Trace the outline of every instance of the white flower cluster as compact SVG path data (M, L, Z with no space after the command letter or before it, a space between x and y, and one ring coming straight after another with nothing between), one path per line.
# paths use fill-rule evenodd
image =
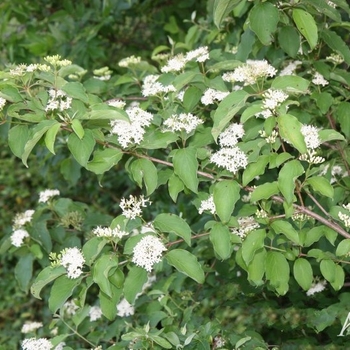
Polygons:
M325 160L326 159L320 156L317 156L317 152L316 151L312 149L308 149L306 154L301 154L299 157L300 160L305 161L311 164L320 164L324 162Z
M147 235L141 239L136 245L133 250L133 255L132 262L150 272L152 271L153 265L161 261L162 252L167 250L163 244L160 239L152 235Z
M159 75L148 75L144 80L144 82L142 88L142 95L146 97L165 93L174 92L177 90L176 89L172 84L168 85L164 85L158 81Z
M257 115L261 114L265 119L271 116L276 112L276 108L282 104L288 97L288 94L285 93L281 90L269 89L268 88L263 95L263 106L264 110Z
M49 91L49 99L45 108L45 112L50 111L56 110L63 111L69 109L71 105L72 99L72 98L67 96L66 93L61 90L57 90L51 89Z
M344 62L344 58L339 54L335 53L330 54L332 55L326 57L326 60L328 60L332 62L337 65L338 65Z
M269 135L263 130L259 130L259 133L262 138L265 138L266 143L271 144L275 143L278 136L278 131L274 130L273 129L270 135Z
M348 205L343 205L343 208L347 210L349 213L349 214L341 213L343 212L338 212L338 216L339 218L343 223L346 228L348 228L350 227L350 203L346 204Z
M29 338L22 341L22 349L25 350L49 350L53 348L53 344L48 340L45 338L41 338L37 339L33 338Z
M334 165L331 169L330 171L331 175L330 183L332 184L336 182L337 182L338 178L348 176L348 173L339 165ZM326 164L320 172L320 175L326 175L330 167L330 164Z
M142 195L138 198L135 196L130 195L129 198L130 199L122 198L120 204L120 208L122 209L122 213L126 218L130 219L134 219L137 217L142 215L142 209L143 207L147 207L147 203L151 204L151 202Z
M243 82L244 85L252 85L256 83L259 79L263 78L272 77L276 75L276 69L272 66L265 60L247 60L245 64L236 68L233 72L224 73L222 77L224 81L231 82L231 83L238 82Z
M304 138L306 146L309 149L315 149L320 146L321 142L318 131L319 131L317 128L311 125L303 125L300 130Z
M94 78L103 81L108 81L111 77L112 72L107 66L99 69L95 69L93 72L94 76Z
M82 273L82 268L84 264L85 260L83 255L81 251L76 247L72 247L74 248L65 248L61 253L60 263L62 266L66 268L68 278L74 279L79 277Z
M163 126L165 127L164 131L170 131L174 132L179 131L184 131L188 134L190 133L197 128L198 125L203 124L203 122L204 121L190 113L181 113L178 115L174 114L170 117L164 121Z
M141 57L136 57L133 55L129 57L127 57L125 58L120 61L119 62L118 64L120 67L127 68L131 66L135 65L141 62Z
M76 314L76 312L79 308L78 306L73 299L66 302L65 302L63 306L66 313L66 314L71 316Z
M114 99L109 101L106 103L110 106L122 109L125 107L126 103L120 99Z
M33 210L28 210L24 212L16 214L13 220L13 227L12 225L13 232L10 238L11 242L11 244L15 246L16 247L21 247L25 238L29 237L29 233L28 232L24 227L26 224L31 222L33 216L35 211Z
M248 163L248 159L245 153L236 146L238 139L244 137L244 130L242 124L233 123L222 132L219 136L219 140L220 146L224 146L220 150L215 153L210 157L210 161L216 164L221 167L225 168L234 174L241 168L246 168Z
M238 228L232 228L231 231L232 233L237 235L238 236L242 239L243 239L252 231L260 227L260 225L255 221L254 217L250 216L246 217L242 217L237 219L239 226Z
M26 73L31 73L37 70L46 72L50 71L51 67L45 64L32 64L28 65L24 64L20 64L15 67L16 68L10 69L10 75L13 77L17 77L22 76Z
M205 47L201 47L195 50L189 51L186 55L180 54L177 55L173 57L168 60L166 65L161 68L161 72L165 73L182 71L181 70L183 69L187 62L194 60L198 62L204 62L209 59L209 53L208 48L206 45Z
M98 320L102 317L102 311L100 307L98 306L92 306L89 311L90 322L92 322Z
M329 83L320 73L316 72L314 75L313 80L312 78L312 83L314 83L316 85L320 85L325 86L329 84Z
M206 200L202 200L200 206L198 210L199 214L201 214L205 211L209 211L211 214L215 214L216 213L216 209L215 204L213 199L213 195L210 195L208 199Z
M48 56L44 57L44 60L50 64L54 66L58 66L61 67L70 65L73 63L69 60L65 59L62 60L60 55L55 55L51 56Z
M95 228L94 228L92 232L98 237L111 238L117 238L121 239L123 236L128 235L128 232L124 231L121 230L119 225L118 225L113 229L112 229L108 227L103 227L99 226Z
M325 1L327 2L327 6L328 5L331 7L336 8L337 5L333 2L329 0Z
M6 103L6 99L5 99L1 97L0 98L0 111L2 111Z
M52 197L60 195L60 194L59 190L55 189L54 190L46 189L48 190L41 191L39 194L39 203L45 203L49 201Z
M230 92L226 92L217 90L210 88L208 88L204 93L204 94L201 99L201 102L205 105L213 104L216 101L222 101L229 93Z
M117 315L121 317L125 317L129 316L134 315L135 310L134 306L129 303L124 297L117 305Z
M295 72L298 67L298 66L302 64L302 62L298 60L297 60L289 63L279 74L279 76L295 75Z
M113 120L110 122L111 128L111 133L118 135L118 140L122 147L125 148L132 144L140 144L143 139L145 132L144 128L150 125L153 118L152 114L142 109L137 106L133 107L129 107L126 111L128 115L130 121L120 120Z
M221 147L231 147L235 146L238 142L238 139L242 138L244 136L245 132L242 124L234 123L233 123L227 127L219 136L219 143Z
M324 290L327 283L326 281L319 281L321 282L313 283L312 285L308 291L306 292L307 296L311 296L315 294L316 293L322 292Z
M34 331L38 329L39 328L43 327L43 326L42 322L34 322L28 321L24 323L21 329L21 332L24 333L29 333Z

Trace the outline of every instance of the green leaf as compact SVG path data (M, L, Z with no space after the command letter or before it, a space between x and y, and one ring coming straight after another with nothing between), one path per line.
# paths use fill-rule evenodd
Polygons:
M249 265L253 258L254 258L255 252L263 248L266 235L266 233L264 229L260 229L251 232L247 235L242 244L242 257L247 266L248 265Z
M333 198L334 194L334 189L333 187L327 179L321 176L316 176L318 177L312 177L307 179L306 183L310 185L314 191L316 191L325 196L331 198Z
M191 247L191 229L185 220L174 214L163 213L158 215L157 215L153 223L155 228L162 232L174 233L178 236L184 239L185 242Z
M345 139L343 135L336 131L332 129L323 129L318 132L319 136L320 139L322 143L325 142L334 140L338 140L345 141Z
M334 100L331 94L326 92L315 92L310 96L314 99L315 99L317 106L323 114L327 113L330 107L334 104Z
M262 248L262 249L255 251L253 258L250 263L247 270L248 274L248 280L256 286L262 286L264 283L263 278L265 271L266 260L266 256L267 256L265 248Z
M33 265L34 257L33 255L29 253L20 257L15 267L15 277L21 290L27 293L29 289L30 285L30 283L33 273Z
M342 266L338 265L336 265L335 270L334 281L332 282L330 282L335 291L337 291L341 289L343 287L345 278L345 274L343 269Z
M74 289L81 283L82 277L74 279L69 278L65 275L64 275L57 278L54 283L51 289L49 300L48 302L50 311L54 314L59 309L63 306L63 305L73 293Z
M10 85L4 85L6 86L1 86L0 96L13 103L20 102L24 99L22 97L21 95L15 87Z
M350 50L347 43L336 33L328 29L323 29L321 33L321 37L330 48L336 52L343 56L345 62L349 65L350 63Z
M44 134L54 125L58 122L54 120L44 120L37 124L34 128L29 131L31 131L31 135L28 141L26 142L22 156L22 161L25 166L28 167L27 162L27 160L31 152L35 146L39 141Z
M66 269L62 266L54 267L49 266L45 268L39 273L31 287L31 292L34 297L38 299L42 299L40 297L40 293L43 287L45 286L60 276L66 273Z
M320 269L323 276L328 282L333 283L335 280L335 275L336 265L333 260L327 259L325 259L321 261L320 265Z
M99 106L93 106L91 112L90 112L82 117L81 115L78 119L97 120L103 120L107 119L112 120L121 120L128 121L129 123L129 118L126 112L122 110L110 107L108 109L104 103L103 106L97 105Z
M180 272L184 274L201 284L204 283L205 277L204 272L201 266L198 261L196 256L185 250L181 249L175 249L168 252L165 256L168 263L176 268Z
M299 76L295 75L289 75L285 76L279 76L274 79L271 85L271 88L276 89L283 90L292 93L306 93L308 90L310 83L309 81Z
M343 239L338 245L336 251L336 256L342 257L344 256L348 256L348 255L350 252L350 239Z
M93 154L93 159L86 164L86 169L96 174L102 174L109 170L114 166L118 164L118 163L122 158L124 154L122 150L115 148L106 148L101 150L100 149L96 150Z
M225 18L231 13L235 6L241 2L241 0L215 0L213 8L213 20L215 25L220 29L220 25Z
M256 187L252 193L251 198L251 202L255 202L260 200L263 199L268 199L275 195L279 193L278 183L275 181L271 183L267 182L263 184Z
M240 187L238 183L234 180L225 180L218 182L214 185L213 194L214 201L217 213L220 219L223 223L227 223L230 219L236 203L240 197Z
M311 49L314 49L317 44L318 40L318 31L317 26L314 19L311 14L301 9L293 9L292 17L298 29L308 42L310 46Z
M304 169L298 160L291 160L283 165L278 176L278 186L287 203L292 203L294 198L295 180L304 173Z
M80 100L85 103L89 103L89 99L85 89L83 85L81 83L77 82L67 82L61 89L65 92L66 92L68 96L76 99Z
M231 247L232 249L231 238L232 234L227 226L222 224L223 223L216 222L213 226L210 231L210 237L209 235L210 240L213 245L214 250L219 257L223 260L228 259L231 255Z
M299 236L297 232L289 222L282 220L276 220L271 223L272 230L273 229L277 235L278 234L282 233L283 234L294 243L296 244L300 244Z
M143 180L146 188L147 196L153 193L157 186L158 178L158 174L157 169L154 164L150 160L142 158L143 159L137 159L132 162L129 169L134 180L136 181L140 188L142 188L142 180Z
M231 120L234 115L243 107L244 107L245 103L249 96L249 94L243 90L239 90L237 91L233 91L220 102L218 107L215 112L213 117L214 121L212 132L213 138L216 140L218 136Z
M79 119L73 119L72 123L71 124L73 130L77 136L81 139L84 137L85 132L81 123Z
M112 297L112 292L109 279L108 279L111 269L118 267L118 257L114 254L105 254L98 258L94 264L92 269L92 273L93 281L98 284L99 287L107 296Z
M148 334L148 337L163 348L168 349L172 349L173 347L167 340L157 335L152 334Z
M274 287L279 295L285 295L289 288L288 284L290 276L290 270L289 265L285 257L282 253L273 251L268 251L266 261L266 277L270 282L271 286Z
M57 134L61 127L61 124L57 122L55 123L57 124L52 125L47 131L45 135L45 144L48 149L51 153L55 155L54 146Z
M350 118L348 117L350 114L350 103L348 102L342 102L337 105L335 113L336 117L340 124L341 130L346 136L348 138L350 138Z
M9 130L8 137L8 143L11 150L16 157L21 158L24 151L25 144L27 143L30 137L30 134L29 129L27 125L17 125L15 126Z
M242 178L242 182L243 186L244 186L248 185L250 181L252 181L255 177L264 173L266 165L269 163L269 155L262 155L260 156L259 156L256 162L250 163L248 165L244 171L243 174Z
M190 86L192 87L187 88L184 95L183 100L183 104L187 112L191 112L197 105L203 94L202 90L194 86Z
M117 305L123 292L123 288L116 288L113 284L111 285L112 297L109 297L104 293L100 290L99 295L100 306L103 314L108 320L113 321L115 318L117 313L117 309L116 305Z
M278 41L281 48L286 53L293 58L295 58L299 50L300 46L300 39L299 34L295 28L291 26L285 26L280 29L278 36Z
M310 229L306 234L302 246L307 247L311 246L311 245L319 240L325 233L325 226L321 225L322 226L317 226Z
M270 45L272 41L274 32L276 31L279 20L279 12L277 8L273 4L269 2L260 2L253 7L249 13L249 24L251 29L257 36L263 45Z
M169 179L168 182L168 186L169 194L173 201L176 202L177 200L178 194L184 190L184 186L183 182L179 179L179 177L174 174L172 174Z
M307 153L307 149L304 138L300 130L302 125L297 118L288 114L280 115L277 119L278 124L281 137L286 140L290 143L302 154Z
M178 149L174 151L173 156L174 173L181 179L186 187L195 193L197 193L198 185L199 182L197 177L198 163L196 156L197 151L193 148L186 148L182 149Z
M131 304L133 304L136 298L136 295L142 291L142 286L146 283L148 279L146 270L142 268L137 266L133 266L129 271L125 279L124 288L124 295L127 301Z
M85 264L90 267L107 243L107 240L103 239L99 237L92 237L85 243L82 249L83 256L85 257Z
M295 278L297 282L305 291L309 289L311 287L313 279L313 273L311 265L308 260L307 260L303 258L299 258L294 261L293 272Z
M81 140L75 133L71 133L68 139L68 147L70 151L76 160L79 164L85 167L94 149L96 143L93 134L91 130L85 130L85 135Z

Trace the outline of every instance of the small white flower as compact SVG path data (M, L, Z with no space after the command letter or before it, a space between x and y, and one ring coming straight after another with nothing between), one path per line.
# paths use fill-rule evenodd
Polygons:
M118 140L122 147L125 148L132 144L140 144L143 139L145 132L144 128L150 125L153 118L152 114L136 106L132 107L130 106L126 111L128 115L130 121L120 120L113 120L110 122L111 128L111 133L118 135Z
M142 95L146 97L164 93L175 92L176 88L171 84L166 86L159 82L158 81L159 75L149 75L144 79L144 83L142 87Z
M215 164L226 169L234 174L241 168L245 169L248 164L248 159L244 152L236 146L230 148L222 148L211 156L210 161Z
M132 262L150 272L152 271L153 265L161 261L162 252L167 250L163 244L160 239L152 235L147 235L140 240L136 245L133 250L133 255Z
M314 83L316 85L320 85L325 86L329 84L329 83L320 73L316 72L314 75L313 80L312 78L312 83Z
M90 322L96 321L102 317L102 311L100 307L96 306L92 306L89 311Z
M303 125L300 130L302 134L304 137L305 142L308 149L315 149L320 146L321 142L320 138L319 137L318 129L316 127L309 125Z
M219 135L219 142L222 147L231 147L235 146L238 142L238 139L242 138L244 136L245 132L242 124L234 123L230 125Z
M23 340L22 345L22 349L25 350L49 350L53 348L53 344L48 340L45 338L41 338L37 339L33 338L31 338Z
M51 89L49 91L49 95L50 97L45 108L45 112L50 111L56 110L63 111L69 109L71 105L72 99L72 98L67 96L66 93L61 90L57 90Z
M234 235L235 234L243 239L252 231L260 227L260 225L255 221L254 217L250 216L246 217L242 217L237 220L240 227L236 228L232 228L231 231Z
M308 149L306 154L301 154L299 158L300 160L305 161L311 164L320 164L324 162L325 160L326 159L320 156L317 156L317 152L316 151L312 149Z
M72 247L74 248L67 248L65 249L61 252L62 256L60 260L60 264L66 268L68 278L74 279L79 277L82 273L82 268L84 264L85 260L83 255L80 250L76 247Z
M274 112L278 106L288 98L288 95L281 90L269 89L268 88L263 95L263 107L270 110Z
M72 64L73 63L69 60L65 59L62 60L60 55L51 55L53 56L48 56L44 57L44 60L50 64L56 66L67 66Z
M208 199L206 200L202 200L200 206L198 210L199 214L201 214L205 211L209 211L210 213L214 215L216 213L216 209L215 204L213 199L213 195L210 195Z
M76 312L79 308L77 304L76 304L74 300L70 300L66 302L65 302L63 306L66 313L68 315L72 316L76 314Z
M39 328L43 327L43 324L40 322L34 322L28 321L24 323L21 330L22 333L29 333L34 331L38 329Z
M203 122L204 121L190 113L182 113L178 115L175 114L170 117L164 121L163 125L165 126L165 131L170 131L174 132L179 131L184 131L188 134L190 133L197 128L198 125L203 124Z
M23 227L26 223L30 223L35 212L34 210L28 210L23 213L20 213L16 214L13 220L13 229L15 229Z
M299 65L303 64L301 63L303 62L297 60L289 63L279 74L279 76L294 75L295 75L295 72Z
M190 51L187 53L185 57L185 61L187 62L194 59L198 62L204 62L209 59L209 53L208 48L206 45L205 47L201 47L195 50Z
M29 237L29 233L26 230L22 229L16 229L12 234L10 238L11 240L12 245L16 246L14 247L18 247L22 246L23 242L25 238Z
M135 310L133 305L131 305L124 297L118 304L116 307L117 307L117 315L121 317L129 316L134 315Z
M55 350L63 350L63 349L66 345L66 343L64 342L60 342L55 348Z
M113 238L117 238L121 239L124 236L129 234L128 232L124 231L121 230L119 225L118 225L113 229L112 229L108 227L103 227L99 226L95 228L94 228L92 232L98 237Z
M229 93L230 92L226 92L217 90L210 88L208 88L204 93L204 94L201 99L201 102L205 105L213 104L216 101L222 101Z
M122 109L125 107L126 103L123 101L119 99L113 99L115 100L111 100L107 102L107 104L113 107L119 108Z
M341 212L338 212L338 216L339 218L343 223L346 228L349 228L350 226L350 215L345 214Z
M55 189L55 190L46 189L48 190L41 191L39 194L39 203L45 203L50 199L55 196L61 195L60 194L59 190Z
M2 98L1 96L0 99L0 111L3 109L6 103L6 99Z
M326 60L328 60L332 62L337 65L343 63L344 61L344 60L342 56L336 53L332 53L330 56L326 57Z
M325 288L325 285L328 283L325 281L320 281L322 282L314 283L313 283L309 290L306 292L307 296L310 296L315 294L316 293L322 292Z
M134 219L138 216L142 216L142 209L143 207L147 207L147 203L151 204L151 202L142 195L138 198L135 196L130 195L129 198L130 199L122 198L120 204L120 208L122 209L123 213L124 216L130 219Z

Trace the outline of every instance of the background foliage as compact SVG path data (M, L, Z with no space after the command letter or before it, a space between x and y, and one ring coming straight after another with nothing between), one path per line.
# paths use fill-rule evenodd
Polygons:
M347 304L349 236L346 223L339 218L339 212L347 213L345 206L349 201L349 162L348 139L350 132L348 95L350 80L347 70L350 63L349 36L349 7L346 1L318 1L304 0L291 2L222 0L218 1L120 1L8 2L2 2L1 34L3 38L1 50L1 95L8 101L2 113L1 194L1 286L4 296L1 301L1 345L3 349L17 349L25 335L19 331L26 320L42 321L45 326L36 333L38 337L53 337L50 331L58 325L61 337L54 340L56 346L63 339L71 349L88 349L93 344L112 349L165 348L216 349L220 338L225 340L224 348L346 349L348 337L338 337L348 313ZM103 279L103 259L93 261L109 253L107 246L88 244L93 227L121 224L130 232L153 220L155 226L167 239L169 255L156 269L156 282L135 301L136 313L128 318L116 317L110 306L118 303L121 293L131 302L141 290L145 274L129 261L118 270L125 274L126 280ZM122 120L124 111L110 108L103 102L119 97L129 104L135 100L157 116L140 147L122 148L115 137L109 135L108 113ZM210 59L204 64L189 62L181 72L163 73L159 80L165 85L174 84L177 92L187 87L183 101L179 101L176 93L144 97L140 89L147 75L159 74L166 61L155 57L157 53L184 54L205 45L209 47ZM90 257L94 280L64 280L60 269L53 285L47 285L51 278L37 275L50 265L49 252L80 245ZM220 149L214 141L230 122L242 123L246 132L239 145L248 155L249 165L235 175L209 162L210 153ZM224 82L221 75L242 65L247 59L268 61L279 73L291 62L300 61L293 75L272 77L235 92L234 83ZM57 54L72 61L74 67L32 76L39 89L31 88L32 95L26 93L24 81L15 81L8 71L21 63L45 63L42 57ZM64 120L57 114L50 114L50 122L59 121L61 130L57 137L45 138L50 126L40 124L47 95L38 93L52 87L65 89L73 99L73 106ZM35 240L17 250L10 243L13 216L28 209L37 209L31 228ZM206 122L190 135L160 133L159 126L173 113L194 113ZM325 158L325 163L315 164L298 159L308 149L300 129L302 124L317 125L322 145L316 154ZM143 219L128 221L121 215L120 200L130 194L150 196L153 203L143 212ZM270 88L281 89L289 96L268 119L254 117L262 109L265 92ZM242 239L228 231L239 227L238 218L252 216L261 226ZM225 100L204 106L200 99L208 87L231 93ZM38 204L38 193L47 188L58 188L62 194L48 208ZM79 301L82 310L71 319L64 314L63 303L73 294ZM197 214L201 201L208 198L213 193L217 214ZM88 310L99 298L104 314L103 319L89 322ZM170 254L176 250L185 258L184 249L199 260L184 266ZM128 69L118 66L120 60L130 55L141 56L143 61ZM107 82L94 78L93 70L109 66L112 77ZM326 290L311 296L306 294L312 283L327 280ZM132 238L123 243L120 255L127 259L136 243ZM276 129L280 137L270 145L258 130L269 135ZM68 75L86 70L78 86ZM328 81L324 86L313 82L316 71ZM328 58L333 53L340 55L344 62L336 63ZM78 212L82 219L77 223L68 215ZM107 292L114 289L112 297L103 299L101 291ZM257 209L266 212L268 218L256 216ZM337 176L331 172L336 165L342 170ZM252 192L250 203L241 199ZM52 312L61 315L52 322ZM297 211L305 216L294 220Z

